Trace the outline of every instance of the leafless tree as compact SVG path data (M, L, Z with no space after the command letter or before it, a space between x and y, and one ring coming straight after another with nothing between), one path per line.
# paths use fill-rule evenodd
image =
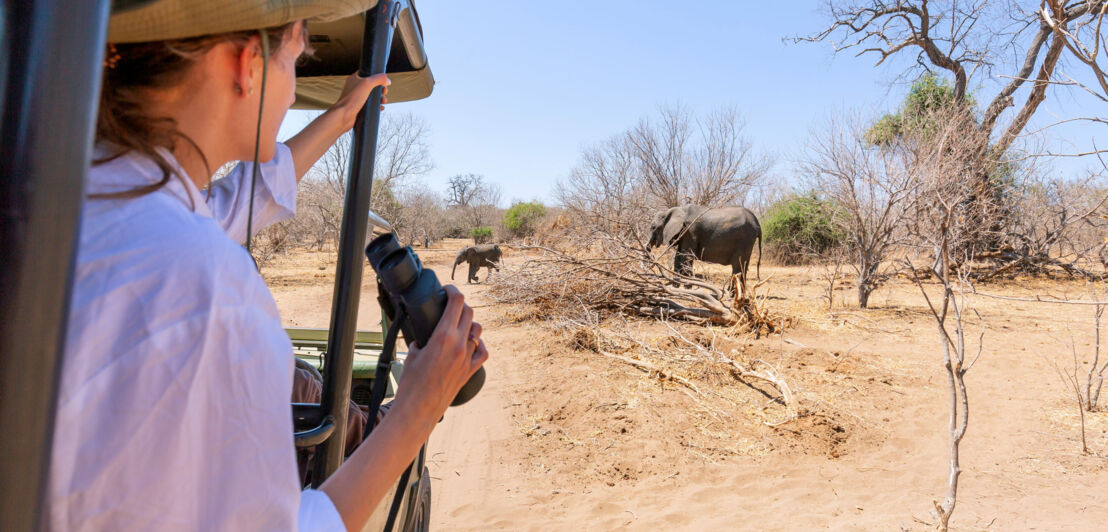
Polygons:
M925 275L938 281L942 294L937 301L931 298L921 280L920 272L909 258L905 260L936 322L943 355L943 365L948 377L949 401L949 419L948 428L950 451L947 493L942 502L934 501L934 509L939 528L945 531L956 504L958 481L961 471L959 460L960 444L968 427L968 396L964 378L982 352L985 328L980 315L971 307L969 298L971 265L969 258L977 253L978 234L965 214L972 207L976 213L991 213L988 202L976 204L971 200L979 190L974 182L964 178L966 170L976 160L977 148L981 143L971 116L956 105L938 109L921 119L905 136L905 145L918 179L918 199L913 205L909 236L918 244L912 249L932 253L932 266L924 270ZM966 357L970 349L966 337L970 321L976 321L981 327L973 360L967 364Z
M1084 405L1087 410L1092 411L1097 410L1104 379L1105 370L1108 370L1108 359L1101 365L1101 323L1106 305L1095 305L1094 310L1094 346L1093 357L1089 366L1085 384L1085 396ZM1103 300L1105 295L1092 286L1090 292L1093 300Z
M1101 0L1043 0L1037 14L1076 60L1087 67L1094 79L1096 85L1091 87L1068 75L1063 83L1079 86L1103 102L1108 103L1108 76L1105 69L1103 53L1106 47L1106 40L1101 28L1108 8L1108 2ZM1083 13L1076 17L1079 6L1084 8Z
M657 211L684 204L719 206L743 202L753 190L764 185L765 177L771 166L770 158L755 151L752 143L744 134L744 123L735 108L722 108L698 118L687 108L678 104L660 109L655 120L645 117L635 126L606 140L583 149L577 164L566 179L558 183L556 192L560 201L571 213L575 222L584 228L641 240L643 231L651 216Z
M639 173L637 158L633 147L625 135L620 134L598 144L584 149L577 164L566 179L558 183L555 190L559 201L570 213L578 224L585 224L591 229L614 235L623 235L641 240L641 230L652 214L652 209Z
M936 230L940 254L936 267L929 272L939 282L942 293L937 301L932 300L918 276L914 277L932 315L936 321L943 353L943 366L948 377L949 403L949 472L946 495L942 502L935 500L933 506L939 529L945 531L956 505L959 477L962 471L959 458L960 444L968 428L968 397L964 377L976 362L982 351L985 331L984 323L979 314L971 308L967 295L969 283L966 261L957 261L962 265L955 276L951 271L951 234L948 230L957 210L948 204L943 208L947 214L946 222ZM976 353L972 361L966 364L966 355L971 346L967 345L966 330L972 317L976 319L982 329L976 341ZM908 267L915 270L910 260Z
M449 178L446 202L468 225L467 230L479 227L489 227L498 219L502 193L501 188L497 184L487 181L484 176L477 174L459 174Z
M386 114L379 131L370 208L386 219L390 219L400 216L397 195L416 178L429 172L433 167L430 157L429 129L425 121L413 114ZM310 189L310 193L303 196L306 202L302 204L320 220L322 230L337 240L350 164L352 135L346 133L320 159L305 178L301 188Z
M834 311L835 292L838 285L846 276L847 263L850 257L850 247L846 244L838 244L828 249L811 253L813 265L816 269L816 277L823 283L824 293L823 297L827 303L827 312Z
M961 178L971 183L974 192L962 209L964 217L978 232L972 242L980 253L999 247L1007 220L996 215L1013 212L1000 203L1005 199L994 172L1008 162L1009 152L1044 99L1055 75L1066 41L1059 36L1103 11L1103 1L1071 0L1049 0L1043 3L1047 10L1000 0L976 0L967 2L918 0L865 0L854 3L829 0L826 6L832 21L826 29L796 41L830 41L838 52L850 50L860 55L874 55L878 65L895 56L914 56L915 64L908 72L946 70L953 78L954 102L969 108L973 100L966 88L978 84L974 76L999 76L1006 80L987 102L976 124L978 142ZM1005 59L1012 56L1022 58L1014 63ZM1018 108L1013 115L1004 112L1011 107ZM999 122L1002 116L1012 117L1005 124Z
M719 206L742 202L753 187L760 185L771 166L770 159L754 150L752 142L744 136L744 124L735 108L722 108L698 119L686 108L679 104L661 108L657 120L644 119L624 134L637 161L638 170L647 190L656 202L655 208L663 209L689 203L707 206Z
M1087 397L1082 395L1078 372L1080 367L1076 347L1071 341L1072 365L1069 369L1064 369L1058 365L1057 361L1052 359L1051 361L1057 374L1067 389L1067 396L1071 391L1079 413L1080 425L1080 435L1083 454L1090 454L1086 436L1086 428L1085 411L1090 408L1087 402Z
M475 203L481 187L484 183L484 177L477 174L460 174L451 177L448 182L447 197L447 201L449 205L454 206L466 207Z
M812 182L811 186L827 196L846 215L833 217L833 223L840 224L857 275L858 305L866 309L871 293L887 279L887 274L879 273L879 268L896 246L903 243L902 222L914 212L914 202L919 200L924 167L919 159L921 147L915 134L907 134L887 145L876 146L864 141L868 123L853 117L840 117L831 119L826 130L815 132L809 142L808 156L801 163L802 169Z
M424 175L434 167L430 157L429 128L425 121L410 112L400 114L388 114L383 122L378 136L377 155L374 174L375 188L381 188L396 194L400 187L409 183L413 178Z
M402 240L413 245L423 245L442 238L444 233L444 219L446 212L443 200L437 193L424 187L412 186L405 189L399 194L398 201L401 207L398 218L392 221Z

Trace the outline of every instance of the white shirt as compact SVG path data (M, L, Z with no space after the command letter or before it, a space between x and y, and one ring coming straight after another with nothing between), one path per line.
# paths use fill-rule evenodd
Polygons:
M48 497L49 530L345 530L338 512L324 492L299 489L289 402L293 367L292 347L271 294L246 251L237 243L245 237L252 164L246 163L212 185L210 198L190 181L173 176L163 189L134 199L88 199L84 205L55 428ZM254 230L292 216L295 211L296 179L289 148L279 144L275 159L263 165L255 196ZM131 154L90 170L88 193L126 190L161 180L161 170L147 158Z

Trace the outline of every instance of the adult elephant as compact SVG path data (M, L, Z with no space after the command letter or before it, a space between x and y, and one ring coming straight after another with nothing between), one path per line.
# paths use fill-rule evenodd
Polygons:
M482 267L488 267L490 274L492 269L499 270L498 264L502 256L502 252L498 245L492 244L485 244L481 245L469 246L460 250L457 254L452 271L451 280L453 280L457 265L463 262L468 262L469 268L467 283L473 282L478 280L477 275L478 269Z
M683 275L691 275L692 258L711 263L731 265L733 274L740 274L744 283L755 241L758 242L759 255L757 268L760 279L761 242L762 234L759 221L751 211L742 207L707 208L694 205L683 205L658 213L653 219L650 230L649 247L674 245L676 252L674 260L674 270Z

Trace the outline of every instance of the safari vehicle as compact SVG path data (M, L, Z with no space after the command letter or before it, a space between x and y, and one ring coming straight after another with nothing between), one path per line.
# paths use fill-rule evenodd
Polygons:
M32 530L41 528L54 417L84 187L90 158L109 14L152 6L162 0L5 0L0 9L0 127L4 141L0 146L0 220L0 428L0 530ZM392 359L395 352L383 352L381 331L355 331L368 227L390 232L388 224L368 211L380 110L381 90L376 88L355 124L331 317L328 329L288 329L298 357L320 370L324 381L321 404L293 404L296 447L315 447L312 484L318 486L343 462L346 409L353 389L353 400L365 404L375 378L390 378L390 394L403 364L399 361L379 367L379 361ZM429 97L434 83L425 54L419 20L411 0L379 0L367 13L344 20L309 25L310 41L318 57L300 70L295 109L324 108L337 98L346 76L357 70L363 75L390 73L389 104ZM422 451L393 491L380 505L366 530L428 530L430 487Z

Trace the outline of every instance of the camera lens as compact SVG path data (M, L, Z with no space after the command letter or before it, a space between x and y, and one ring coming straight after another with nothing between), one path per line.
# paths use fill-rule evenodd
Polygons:
M420 267L417 263L409 248L405 247L391 252L381 260L378 270L378 274L382 282L391 293L398 294L405 290L419 277Z

